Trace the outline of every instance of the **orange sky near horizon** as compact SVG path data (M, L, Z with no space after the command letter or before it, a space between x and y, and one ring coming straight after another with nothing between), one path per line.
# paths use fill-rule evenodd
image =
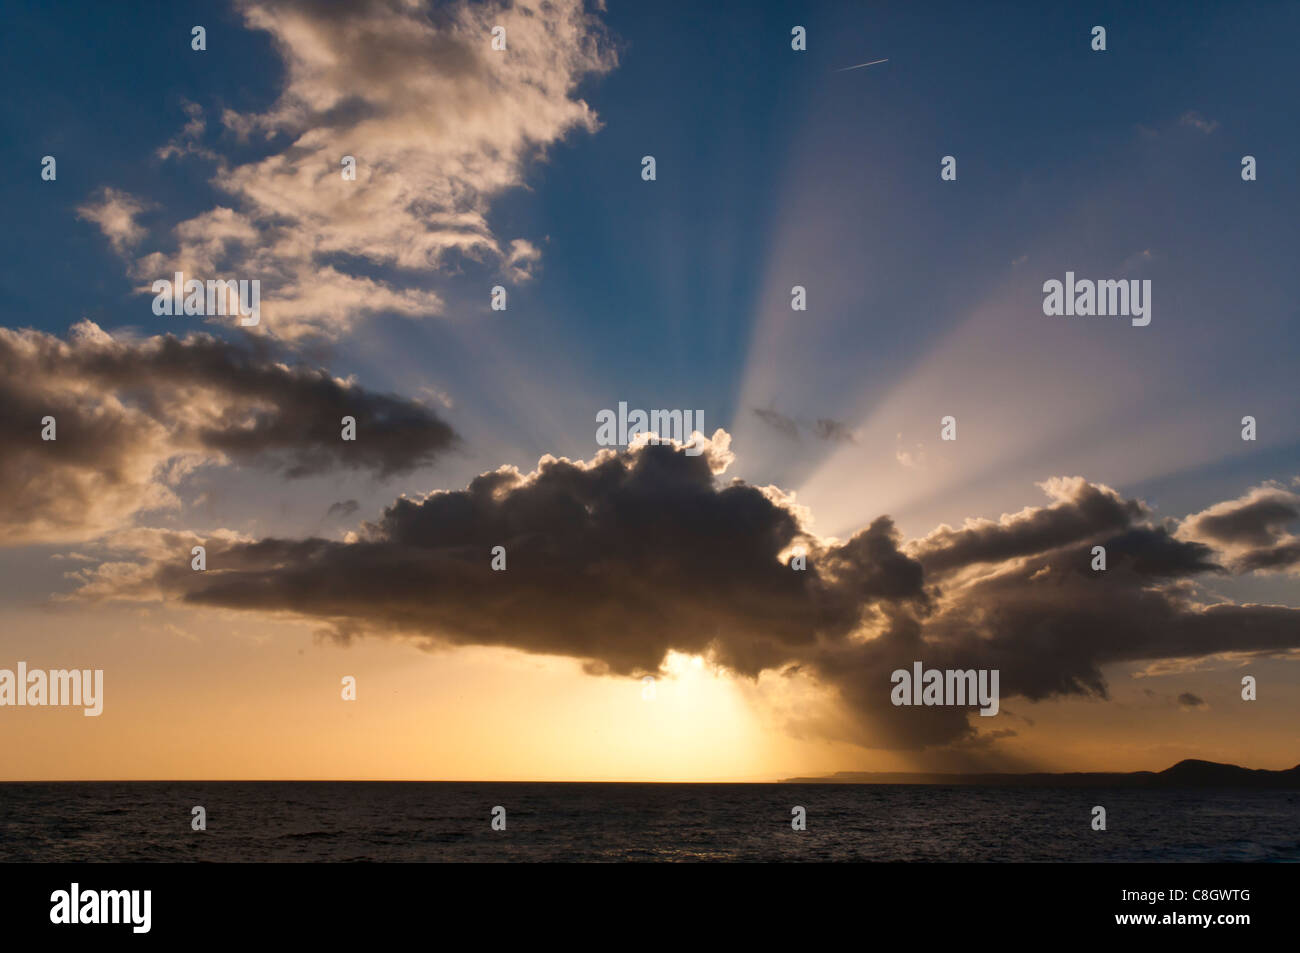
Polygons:
M6 708L0 712L4 780L297 779L551 781L768 781L847 770L947 770L915 752L883 751L827 739L836 717L826 691L804 680L766 674L757 682L716 671L702 660L675 655L648 700L638 679L587 675L576 660L476 647L430 652L397 640L361 639L346 646L316 640L307 625L259 619L251 614L111 608L96 612L97 628L54 625L60 612L4 612L3 666L104 668L104 712L95 719L74 708ZM1159 770L1189 756L1279 770L1300 762L1300 733L1295 705L1268 698L1269 688L1284 681L1285 660L1266 660L1174 675L1131 677L1141 666L1109 672L1112 700L1070 699L1037 704L1006 698L995 728L1018 733L999 742L1013 770ZM1260 702L1241 702L1237 687L1242 673L1254 674L1260 682ZM1185 690L1201 695L1207 707L1188 711L1176 702ZM340 681L346 674L357 678L357 699L343 701ZM15 656L17 645L41 646Z

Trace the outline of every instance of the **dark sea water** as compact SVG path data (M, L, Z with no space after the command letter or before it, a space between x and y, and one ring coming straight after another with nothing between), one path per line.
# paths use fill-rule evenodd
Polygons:
M0 784L0 861L76 862L207 861L1095 861L1300 861L1300 791L991 788L897 785L488 783L430 782L63 782ZM207 811L207 831L191 831L191 808L199 804ZM791 807L807 808L807 831L791 830ZM1107 831L1091 830L1092 806L1107 808ZM507 830L491 830L491 811L496 804L506 808Z

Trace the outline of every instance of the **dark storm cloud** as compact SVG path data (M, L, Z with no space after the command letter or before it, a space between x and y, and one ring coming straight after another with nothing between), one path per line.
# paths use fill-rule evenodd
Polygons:
M1245 571L1259 571L1292 569L1300 565L1300 542L1291 542L1286 544L1251 551L1241 556L1237 564Z
M1300 506L1286 494L1275 495L1250 500L1216 513L1201 514L1188 520L1188 531L1220 542L1243 543L1258 546L1271 544L1287 524L1300 518Z
M979 563L998 562L1048 550L1125 528L1144 515L1144 508L1136 501L1126 501L1110 488L1091 484L1077 477L1070 480L1050 480L1044 487L1057 502L1047 507L1029 508L996 522L988 520L971 521L962 529L941 526L916 543L912 549L929 573L937 574Z
M327 513L328 517L346 518L356 513L360 508L360 503L354 499L350 499L345 501L336 502L329 507Z
M777 557L804 537L794 515L759 489L741 484L717 487L707 456L691 457L665 444L621 454L605 452L589 465L547 458L533 475L505 469L478 476L465 490L396 501L353 542L272 539L209 548L207 574L158 569L162 589L197 604L275 611L291 608L350 634L358 629L415 632L457 643L490 644L583 658L597 667L628 674L657 670L668 650L716 653L720 662L750 676L808 652L819 638L841 640L857 626L864 604L876 599L922 603L920 566L900 553L890 522L882 519L844 544L823 550L809 539L810 568L795 572ZM494 572L489 564L495 546L506 547L507 570Z
M1215 618L1192 602L1193 593L1171 578L1193 560L1121 560L1103 572L1090 569L1090 543L1036 555L953 589L925 628L941 657L951 660L938 667L987 667L1001 670L1003 691L1038 700L1060 694L1108 694L1100 668L1112 662L1209 654L1251 641L1255 649L1278 649L1300 641L1300 614L1292 613L1272 620L1249 618L1256 607L1218 606L1223 613ZM1170 545L1159 530L1124 534L1133 546L1167 554Z
M1001 697L1019 696L1035 701L1063 695L1109 696L1101 668L1116 662L1212 654L1236 646L1268 651L1300 645L1300 612L1264 607L1219 606L1199 609L1176 578L1193 571L1214 569L1200 545L1180 543L1161 528L1135 527L1113 537L1103 536L1029 555L1018 549L1016 561L987 565L985 574L959 585L940 586L928 612L893 612L878 636L866 643L821 644L813 664L839 691L857 716L852 737L861 743L909 748L979 740L982 719L961 708L893 708L880 692L893 671L921 660L926 668L999 670ZM1104 573L1090 569L1092 544L1104 544L1115 557Z
M1180 535L1205 541L1226 551L1233 568L1241 572L1290 570L1300 566L1300 538L1289 532L1288 527L1300 520L1300 496L1275 483L1270 483L1254 488L1239 499L1220 503L1187 518L1180 528Z
M1206 704L1203 698L1191 692L1183 692L1178 697L1179 704L1187 708L1191 708L1204 707Z
M1135 527L1115 536L1102 538L1096 542L1105 549L1109 571L1130 570L1137 576L1171 578L1211 573L1221 573L1225 571L1214 559L1210 548L1200 543L1176 539L1163 527ZM1078 557L1087 562L1092 554L1090 549L1085 553L1081 552Z
M0 329L0 435L5 451L0 464L0 492L8 502L0 522L0 541L37 541L88 537L116 528L137 511L176 504L173 487L189 468L228 460L275 469L292 478L341 469L367 469L381 477L412 470L433 461L456 440L452 429L423 405L392 396L377 394L305 365L288 366L257 350L202 334L114 339L89 322L81 322L66 340L37 331ZM343 416L356 418L357 441L341 440ZM57 440L41 440L42 418L54 417Z
M1113 663L1243 652L1278 652L1300 647L1300 611L1277 606L1205 605L1194 578L1221 570L1204 543L1175 538L1167 526L1149 524L1145 506L1080 479L1047 481L1051 504L958 531L942 528L905 550L890 518L881 516L843 543L809 535L781 492L719 479L727 461L725 432L718 432L703 455L692 458L669 444L603 452L588 464L546 457L532 474L505 468L478 476L466 489L397 501L347 542L318 539L212 542L205 574L174 558L143 564L135 577L115 571L87 588L97 597L156 591L190 604L299 615L344 638L367 634L413 635L431 642L492 645L580 658L592 672L657 672L667 652L705 653L734 672L753 677L766 670L806 673L836 691L846 717L838 735L871 747L987 746L1001 726L957 707L896 707L890 702L891 672L920 660L928 669L998 669L1002 697L1108 696L1102 668ZM1091 570L1093 545L1108 547L1108 569ZM490 566L493 546L506 547L507 569L495 573ZM931 564L968 570L928 581ZM792 569L788 558L802 549L807 570Z

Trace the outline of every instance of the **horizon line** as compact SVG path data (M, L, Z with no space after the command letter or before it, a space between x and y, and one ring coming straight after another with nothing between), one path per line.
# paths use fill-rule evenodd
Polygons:
M97 784L120 783L182 784L187 783L386 783L515 784L769 784L800 782L818 783L846 776L877 777L923 777L936 778L1023 777L1101 775L1129 776L1147 774L1158 775L1185 764L1195 764L1253 772L1281 773L1300 770L1300 762L1290 767L1276 769L1247 767L1229 762L1219 762L1196 758L1184 758L1162 769L1142 769L1131 771L979 771L957 772L917 771L871 771L843 770L821 775L795 775L769 780L713 779L674 780L652 779L511 779L507 780L465 779L327 778L168 778L0 779L0 784ZM900 782L881 781L874 783L911 785L926 784L931 782Z

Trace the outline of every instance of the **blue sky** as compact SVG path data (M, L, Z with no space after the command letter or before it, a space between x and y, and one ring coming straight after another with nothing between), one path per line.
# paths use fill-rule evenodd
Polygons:
M811 311L799 317L820 370L780 384L791 397L783 412L839 416L845 394L877 391L898 380L977 299L1003 284L1010 263L1047 243L1057 260L1027 262L1023 283L1033 300L1039 282L1077 260L1080 272L1151 249L1158 259L1157 320L1144 334L1115 326L1052 327L1053 334L1105 337L1107 357L1127 365L1145 344L1196 374L1231 380L1284 378L1295 358L1294 303L1281 282L1294 241L1296 126L1285 121L1295 72L1289 41L1298 13L1282 4L1205 7L1201 17L1172 17L1173 6L1092 5L1071 11L950 6L722 4L653 10L615 3L603 17L618 44L619 66L580 89L604 124L596 134L572 133L527 170L526 187L505 193L490 211L494 228L538 240L544 253L539 278L516 295L509 319L509 348L534 362L561 348L578 362L601 407L622 398L638 405L703 407L709 420L732 425L748 415L741 392L756 326L779 289L798 282L810 288ZM244 29L233 11L160 4L115 11L98 5L18 8L4 42L10 87L25 90L4 104L5 165L16 170L49 152L60 158L57 185L15 173L5 180L5 208L26 227L6 233L4 290L12 323L61 332L83 315L110 329L177 330L175 323L153 317L92 223L77 220L75 209L98 187L113 186L156 201L155 221L177 221L214 204L210 164L154 157L184 122L183 100L210 110L262 108L274 99L284 74L265 33ZM393 351L416 343L420 369L464 397L487 381L443 350L433 321L378 321L376 331ZM486 276L469 262L463 274L440 276L437 284L467 310L483 301ZM382 374L343 345L331 365L383 385ZM197 55L179 40L198 19L209 29L209 53ZM1261 180L1245 186L1236 171L1242 153L1260 156ZM810 30L806 54L789 50L789 25L798 21ZM958 157L958 182L938 182L938 157ZM1110 31L1105 54L1087 48L1094 20ZM639 181L640 155L657 156L659 181ZM538 442L587 440L585 420L570 433L538 435ZM1218 126L1208 136L1178 122L1189 111ZM253 146L214 136L223 153L255 155ZM846 74L834 69L882 56L890 63Z

